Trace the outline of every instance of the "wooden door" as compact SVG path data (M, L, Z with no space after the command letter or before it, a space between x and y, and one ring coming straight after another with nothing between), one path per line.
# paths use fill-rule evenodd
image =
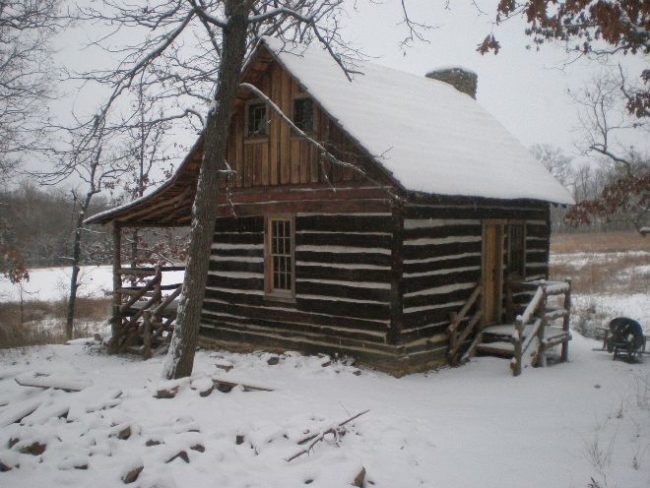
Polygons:
M503 228L503 224L490 222L484 223L483 238L483 264L482 268L483 294L483 325L489 325L494 324L500 321L501 313L502 289Z

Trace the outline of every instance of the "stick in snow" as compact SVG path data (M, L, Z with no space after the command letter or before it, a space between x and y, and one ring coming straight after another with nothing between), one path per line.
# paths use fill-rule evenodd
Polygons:
M318 442L322 442L327 434L332 434L337 438L346 431L343 427L354 420L369 412L369 410L365 410L347 419L333 427L319 433L310 435L302 439L298 443L298 445L302 445L312 441L306 448L289 457L286 461L290 462L299 457L310 452Z
M252 391L261 391L270 392L274 389L258 386L242 383L222 380L217 378L212 377L212 380L218 390L225 393L229 392L236 386L242 386L245 392Z
M24 375L19 377L15 378L16 383L21 386L28 387L36 387L46 389L58 389L67 392L78 392L90 386L90 383L79 380L52 377L48 376Z

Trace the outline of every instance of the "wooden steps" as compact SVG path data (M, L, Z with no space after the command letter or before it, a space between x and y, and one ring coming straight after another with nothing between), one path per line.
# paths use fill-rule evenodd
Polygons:
M514 324L504 324L500 325L492 326L483 329L483 341L476 348L478 353L484 355L489 355L506 358L512 358L515 350L513 339L516 329ZM564 331L562 327L552 326L546 326L543 343L548 348L553 347L562 343L566 340L571 340L571 334ZM527 339L532 331L534 326L527 326L524 330L523 340ZM562 314L556 318L564 317Z
M454 314L449 331L454 332L455 336L450 333L450 351L457 355L460 350L461 363L476 354L488 355L511 360L510 366L515 377L521 373L526 360L534 366L545 366L547 351L556 346L561 346L560 361L568 361L568 343L572 339L569 327L571 300L571 281L561 282L537 281L520 284L532 293L530 301L513 323L499 324L477 329L470 347L465 346L465 353L462 352L461 346L477 322L472 321L468 322L472 327L460 328L459 324L473 303L480 303L477 299L480 288L478 288L458 315ZM479 308L473 317L481 317ZM457 330L462 330L462 334L458 334Z

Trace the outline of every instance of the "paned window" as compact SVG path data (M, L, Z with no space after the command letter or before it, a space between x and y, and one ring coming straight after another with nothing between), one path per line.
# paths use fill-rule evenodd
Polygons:
M509 224L508 243L508 272L513 275L521 278L525 277L525 251L525 225L522 223Z
M307 133L314 131L314 110L313 101L309 98L299 98L294 100L294 107L293 111L294 119L294 124L303 131Z
M294 282L294 261L293 222L291 218L283 217L269 217L267 220L267 230L266 235L267 239L266 274L266 283L267 293L271 295L288 298L293 298Z
M247 133L248 137L255 136L263 136L267 135L267 126L266 105L263 103L253 103L248 106Z

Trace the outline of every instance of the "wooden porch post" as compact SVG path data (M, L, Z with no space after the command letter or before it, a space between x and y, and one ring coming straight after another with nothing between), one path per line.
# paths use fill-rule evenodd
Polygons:
M122 299L120 291L122 287L121 274L121 227L119 223L114 220L112 233L113 235L113 299L111 325L111 338L109 348L110 352L117 353L118 341L122 326L122 319L120 310Z
M562 343L561 350L561 361L564 362L568 361L569 347L568 341L568 337L570 333L570 324L571 302L571 290L572 286L571 279L565 279L569 289L565 292L564 303L564 307L566 311L566 314L563 319L563 332L565 335L565 339Z

